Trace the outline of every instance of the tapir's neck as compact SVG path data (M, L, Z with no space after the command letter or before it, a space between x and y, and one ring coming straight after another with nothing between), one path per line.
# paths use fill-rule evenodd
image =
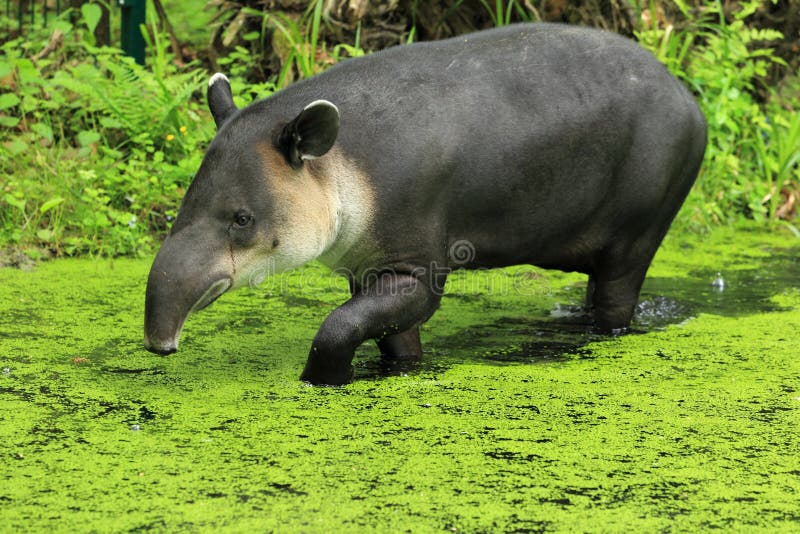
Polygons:
M331 226L332 230L324 251L317 259L331 269L353 273L359 270L366 257L372 253L370 234L375 203L374 192L366 175L358 168L357 164L346 157L335 147L327 155L312 163L318 165L329 185L330 212L332 217Z

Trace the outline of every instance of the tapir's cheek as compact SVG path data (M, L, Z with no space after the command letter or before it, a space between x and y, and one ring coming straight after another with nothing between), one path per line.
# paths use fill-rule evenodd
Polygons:
M299 267L321 255L325 245L313 229L297 225L280 235L274 234L267 239L261 240L256 246L247 248L232 248L233 282L233 289L248 286L252 287L261 283L266 277Z
M274 272L274 261L271 256L269 248L262 244L254 247L242 248L238 248L232 247L231 254L233 269L233 289L257 285L266 277Z
M269 241L269 233L265 225L257 226L254 224L243 228L231 227L228 232L231 247L236 250L248 249L257 247Z

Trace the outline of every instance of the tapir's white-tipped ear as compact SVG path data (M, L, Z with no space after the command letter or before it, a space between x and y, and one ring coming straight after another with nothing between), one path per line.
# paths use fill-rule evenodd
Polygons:
M331 102L323 99L319 99L312 102L305 107L303 111L309 110L318 106L331 108L331 111L335 113L338 117L339 113L338 107Z
M278 141L279 148L283 150L287 159L292 166L297 167L301 165L303 160L315 159L327 153L335 143L338 133L340 116L338 108L332 103L326 100L316 100L307 105L299 115L284 127Z
M230 84L229 79L222 73L216 73L209 79L208 86L211 87L216 84L215 83L219 81L223 81L226 83Z
M209 107L218 130L225 121L233 112L237 110L232 98L232 93L229 80L223 73L216 73L209 79L207 96Z

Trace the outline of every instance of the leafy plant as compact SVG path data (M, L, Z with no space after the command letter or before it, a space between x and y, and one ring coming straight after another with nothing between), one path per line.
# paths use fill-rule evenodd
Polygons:
M512 23L512 15L516 12L522 21L532 21L531 14L527 11L515 0L495 0L494 7L490 5L488 0L479 0L491 18L494 26L503 26Z
M156 236L165 231L215 129L203 102L206 73L197 63L176 67L166 38L156 30L155 16L148 20L148 68L140 67L116 49L95 46L92 29L98 24L97 10L89 4L51 21L47 29L27 29L25 37L0 44L0 244L0 248L19 247L31 254L143 254L151 250ZM738 3L739 10L726 14L720 1L694 5L682 0L671 0L683 17L674 25L656 16L657 0L649 1L649 11L631 2L641 18L637 38L694 91L709 123L709 143L702 173L679 220L696 230L744 217L764 221L793 218L800 202L800 78L780 95L767 82L770 68L781 63L769 45L782 37L775 31L753 29L747 22L761 2L751 0ZM310 76L345 58L364 55L359 24L353 44L326 45L320 36L327 19L323 0L311 0L304 14L296 18L241 6L224 36L233 37L241 27L249 27L241 45L217 60L231 81L235 102L241 107L298 79ZM533 18L528 2L479 0L495 26ZM281 61L280 74L269 80L254 49L275 48ZM258 32L240 21L255 17L260 21ZM416 38L413 22L408 42ZM449 4L456 10L462 1Z
M304 15L298 19L281 12L262 11L248 7L242 7L231 20L223 36L223 44L230 44L244 26L247 17L260 19L259 30L242 35L242 39L247 42L259 41L259 48L263 50L267 39L271 37L270 46L280 60L280 69L276 78L272 81L275 87L285 87L296 79L308 78L320 72L340 59L346 54L350 56L364 55L358 44L358 35L354 46L341 44L334 47L333 55L329 54L324 43L320 40L325 0L312 0ZM220 65L233 65L234 60L241 63L234 68L243 68L243 73L256 71L258 57L247 58L248 50L238 46L228 57L219 61Z
M4 43L0 63L0 75L9 80L11 91L0 94L0 172L9 177L0 188L0 246L19 245L36 254L37 248L68 254L87 252L111 255L141 253L150 249L153 232L163 230L174 215L176 200L198 166L204 144L213 136L213 127L196 99L204 73L196 66L178 70L167 51L167 42L156 31L150 43L150 69L143 68L114 48L94 47L91 34L92 10L83 10L83 18L77 26L70 25L67 13L46 31L33 30L21 39ZM35 50L43 47L58 31L64 44L47 57L36 59Z
M493 7L488 0L478 0L491 19L493 25L497 27L508 25L514 21L514 15L516 15L516 20L523 22L531 22L537 19L536 13L522 4L517 0L495 0ZM464 2L464 0L456 0L444 13L439 22L440 25L451 16ZM416 20L413 24L412 32L415 30ZM410 43L413 35L409 35L409 41Z
M800 189L800 113L788 113L778 104L772 101L768 115L770 119L766 124L761 135L754 138L753 150L757 155L755 161L769 191L763 198L761 203L773 217L788 219L796 209L795 207Z
M230 80L234 101L240 108L256 100L268 97L277 90L276 83L271 80L259 83L248 82L247 75L253 71L253 63L258 59L246 49L238 46L227 55L228 56L219 60L220 66L225 68L226 75Z
M694 90L708 123L708 147L700 178L690 199L695 221L703 225L713 222L722 222L738 216L766 220L776 214L780 190L797 168L800 151L795 122L798 102L792 102L789 112L772 103L773 93L766 82L771 65L784 64L767 44L782 39L781 32L747 27L745 19L761 6L758 0L740 2L740 9L732 14L732 20L728 22L721 2L717 1L706 4L695 14L682 0L673 0L688 22L679 30L669 24L662 26L651 16L651 24L636 33L640 42L649 49L676 75ZM767 105L759 103L758 94L767 94ZM650 2L651 13L655 12L655 2Z
M322 18L323 0L313 0L311 3L304 19L310 19L310 24L306 24L307 30L302 30L303 25L296 22L284 14L270 15L265 15L267 21L275 27L282 39L272 41L285 49L282 68L276 83L278 87L284 87L293 80L292 68L296 67L299 78L308 78L321 71L323 66L318 60L319 52L318 47L320 28Z

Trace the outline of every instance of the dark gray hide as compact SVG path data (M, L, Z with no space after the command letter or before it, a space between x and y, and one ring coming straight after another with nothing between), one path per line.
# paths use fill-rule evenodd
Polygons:
M242 285L220 257L244 258L255 247L276 247L260 254L258 263L283 249L284 234L314 214L300 206L296 211L309 214L288 226L287 216L276 217L288 197L282 189L303 180L335 197L330 222L337 228L357 219L353 199L370 199L369 214L348 229L322 239L321 259L349 276L354 296L329 316L314 339L303 379L314 383L341 384L351 380L353 350L366 339L376 339L386 355L420 357L418 326L436 310L448 270L528 264L589 274L587 303L600 330L627 328L650 261L695 179L703 157L706 140L705 122L690 93L650 54L631 41L610 33L563 25L533 24L512 26L441 41L398 47L343 63L239 111L222 91L209 94L219 131L183 203L177 222L156 260L148 282L146 336L152 350L167 352L190 308L213 298L230 283ZM311 101L328 100L315 119L305 121L318 161L298 156L303 135L292 137L291 130ZM254 215L258 238L230 230L231 221L242 211ZM332 131L332 112L338 107L338 136L331 152L322 155ZM271 159L255 147L265 140L281 159ZM277 179L266 184L264 173ZM294 252L292 258L312 259Z

